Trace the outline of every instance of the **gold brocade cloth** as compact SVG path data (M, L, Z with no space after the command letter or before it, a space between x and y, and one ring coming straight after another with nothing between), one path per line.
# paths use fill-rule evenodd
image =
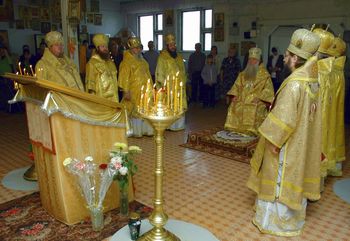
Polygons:
M272 82L269 74L264 66L260 64L255 80L246 80L244 71L240 73L237 79L231 89L226 95L232 95L237 97L237 101L231 102L228 109L225 125L226 130L247 134L258 135L258 128L267 115L267 108L266 104L272 102L274 97L274 91ZM256 99L260 100L256 104Z
M302 208L302 199L305 198L312 200L316 200L320 198L320 181L321 135L321 105L319 95L319 90L317 64L317 58L312 56L304 65L293 72L282 84L277 93L277 98L271 111L259 129L261 137L251 162L251 173L247 183L248 187L258 194L258 199L272 202L277 200L292 209L299 210ZM285 146L282 165L282 173L279 192L276 193L278 167L278 155L273 153L268 146L268 142L279 148Z
M120 88L122 88L124 95L128 92L130 93L130 101L123 98L122 102L126 107L129 115L132 116L137 117L136 112L136 107L139 103L140 98L141 94L141 89L143 85L146 93L146 91L152 92L152 88L147 90L147 83L149 79L151 82L151 76L149 70L149 66L147 62L143 58L132 55L130 51L125 51L123 56L123 60L120 65L119 70L120 70L119 75L119 79L118 83Z
M94 54L86 65L86 91L93 91L97 95L108 99L112 101L119 102L118 91L117 75L117 71L116 67L114 63L111 59L103 60L98 54Z
M157 84L164 85L165 80L169 79L166 84L174 89L180 89L180 82L182 82L183 88L183 109L187 109L186 83L186 73L182 55L178 53L176 58L171 57L167 50L162 50L159 56L156 69L156 80ZM178 74L178 81L174 81L176 78L176 74ZM175 88L175 82L176 82L177 86Z
M46 112L48 116L52 115L54 113L58 112L62 113L66 117L72 119L78 120L82 122L94 125L98 125L120 127L125 127L126 113L121 110L123 109L116 109L98 104L93 102L88 101L79 99L71 96L62 94L57 92L52 92L50 91L47 95L45 100L42 106L42 110Z

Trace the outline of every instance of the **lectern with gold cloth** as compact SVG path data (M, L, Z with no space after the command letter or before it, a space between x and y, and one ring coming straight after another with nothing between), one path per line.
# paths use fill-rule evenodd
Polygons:
M30 139L33 145L33 149L42 205L47 211L57 219L67 224L74 224L89 216L85 202L79 191L73 176L63 169L63 160L68 157L74 157L82 160L88 155L92 156L97 164L106 163L109 157L109 151L115 142L126 142L127 116L123 106L115 102L47 81L39 80L34 77L10 74L6 74L6 77L20 83L19 89L13 101L25 101L26 105L27 119ZM106 196L104 203L105 211L119 207L119 194L118 187L114 182ZM132 184L130 185L129 200L133 200Z

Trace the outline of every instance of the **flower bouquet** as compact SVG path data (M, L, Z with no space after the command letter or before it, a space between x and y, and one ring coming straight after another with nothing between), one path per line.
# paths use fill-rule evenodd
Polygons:
M112 165L106 165L106 169L100 166L100 168L93 162L93 158L91 156L87 156L83 162L79 160L74 158L66 158L63 163L63 164L67 171L75 176L79 186L82 195L85 199L87 206L90 211L93 230L96 231L100 231L103 227L103 202L106 194L113 180L113 178L117 172L117 169Z
M128 146L124 143L120 143L118 142L113 145L112 151L111 149L110 154L110 158L111 156L110 162L114 167L117 171L114 174L114 179L118 182L120 193L120 211L121 215L128 215L128 211L129 207L128 202L128 187L129 173L131 177L137 172L137 167L133 160L133 155L142 151L139 146Z

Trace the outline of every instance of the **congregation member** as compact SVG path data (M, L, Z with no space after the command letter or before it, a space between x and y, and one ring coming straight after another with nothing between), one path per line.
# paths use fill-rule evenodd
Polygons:
M164 82L168 79L166 84L169 86L173 86L173 82L175 78L178 78L178 84L177 88L180 89L180 84L182 81L183 91L183 105L184 109L187 109L186 84L186 75L184 63L183 58L181 54L177 52L176 41L174 34L167 34L165 37L166 49L162 50L159 56L156 69L156 81L159 85L164 86ZM181 130L185 129L185 117L183 116L168 128L174 131Z
M321 145L321 110L317 66L317 57L313 56L320 45L320 40L317 35L306 29L298 29L293 34L284 57L285 68L290 68L292 73L282 84L277 93L270 113L259 128L260 138L258 145L251 160L251 171L247 186L258 194L255 205L255 215L253 222L261 232L281 236L292 236L301 235L305 222L307 200L318 200L320 196L320 167Z
M116 67L113 61L110 57L108 46L109 39L106 35L102 34L95 34L93 38L93 42L96 48L95 54L91 57L86 66L86 89L88 92L104 98L108 99L112 101L119 102L118 92L117 71Z
M9 111L10 107L8 103L8 99L9 100L13 97L14 93L13 88L13 81L3 77L2 75L6 73L13 73L14 69L11 57L7 50L6 46L1 43L0 44L0 110L4 110Z
M270 75L264 66L261 61L261 49L253 47L249 51L249 56L247 65L244 71L239 74L231 89L227 94L230 102L227 113L227 116L224 128L229 131L255 136L258 135L258 128L265 118L269 107L273 100L274 94L273 86Z
M283 80L282 73L284 64L283 61L283 55L280 55L276 47L273 47L271 50L272 54L270 55L268 59L267 68L269 72L270 73L274 88L274 90L276 93L281 84Z
M137 108L141 95L141 89L143 85L145 89L149 86L148 82L151 82L151 77L148 64L142 56L141 51L141 40L137 37L130 37L128 40L128 48L130 49L124 51L123 60L120 65L119 82L119 86L123 92L123 97L121 102L126 106L129 117L131 122L132 134L135 137L141 137L144 135L150 136L153 135L153 128L145 121L138 117L137 112Z
M227 92L231 89L241 70L241 65L240 61L237 57L237 50L234 48L230 47L228 51L228 55L227 57L223 59L221 66L220 73L220 86L219 90L221 99L225 99L226 97Z
M118 43L116 40L112 40L110 41L109 42L109 48L110 54L115 64L117 71L117 78L119 74L119 67L123 59L123 53L122 48Z
M159 54L159 52L155 50L154 42L149 40L148 45L149 50L145 52L143 56L148 63L149 65L149 67L150 73L154 84L155 82L155 72L158 58Z
M37 63L35 56L30 53L30 49L28 45L23 45L22 50L22 55L20 56L18 61L19 61L21 69L21 71L27 73L31 75L35 73L31 73L31 71L34 67L35 69L36 61Z
M328 49L326 53L335 58L330 77L330 82L332 82L334 86L333 89L333 93L334 110L332 110L331 115L334 116L333 122L335 122L331 126L336 128L330 130L336 136L334 145L335 151L335 155L334 162L330 162L327 166L328 167L327 174L333 176L342 176L342 164L346 157L345 146L344 112L345 90L345 82L344 69L346 58L345 54L346 52L346 43L339 37L335 37L332 44Z
M213 56L213 64L216 66L218 75L217 76L217 82L215 86L215 102L219 101L221 97L220 94L220 87L221 87L219 83L220 83L220 76L221 64L222 62L219 55L218 54L218 49L216 45L213 45L211 48L210 54Z
M215 64L214 63L214 59L213 57L210 53L207 57L206 64L203 69L201 73L201 76L203 80L203 106L204 108L209 107L215 107L215 88L217 81L217 68Z
M68 57L64 55L64 43L62 34L56 31L52 31L47 33L45 37L45 41L48 47L45 50L42 58L38 62L35 67L35 71L37 78L46 80L51 81L64 86L84 91L84 87L80 77L80 75L76 66Z
M205 64L206 58L205 54L201 51L202 47L200 43L196 43L195 46L195 52L190 55L188 63L188 75L191 81L191 102L203 101L203 80L201 76L201 72Z

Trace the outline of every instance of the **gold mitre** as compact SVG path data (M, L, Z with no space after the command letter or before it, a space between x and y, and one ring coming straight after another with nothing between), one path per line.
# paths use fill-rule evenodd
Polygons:
M316 51L317 51L320 44L320 38L314 33L306 29L297 29L293 34L289 45L287 49L287 50L296 55L304 59L307 59L313 56Z
M250 48L249 51L249 58L254 58L258 60L260 60L262 52L260 48L254 47L252 48Z
M334 38L333 42L329 49L327 50L327 54L328 54L335 57L343 56L345 54L346 48L346 43L339 37L335 37L337 38Z
M45 41L48 47L50 47L55 44L63 44L64 40L63 42L63 37L61 33L56 31L52 31L48 33L45 36Z
M109 38L105 34L99 33L97 34L95 34L92 41L93 41L93 43L96 47L101 46L109 47L108 46Z
M327 54L327 51L332 44L334 39L334 35L326 30L319 28L317 28L312 30L313 33L317 34L320 39L320 45L318 49L318 52L322 53Z
M128 40L127 44L130 50L131 49L136 48L141 46L141 42L139 38L137 37L130 37Z
M172 34L167 34L165 37L165 42L167 45L171 43L176 43L176 39L174 35Z

